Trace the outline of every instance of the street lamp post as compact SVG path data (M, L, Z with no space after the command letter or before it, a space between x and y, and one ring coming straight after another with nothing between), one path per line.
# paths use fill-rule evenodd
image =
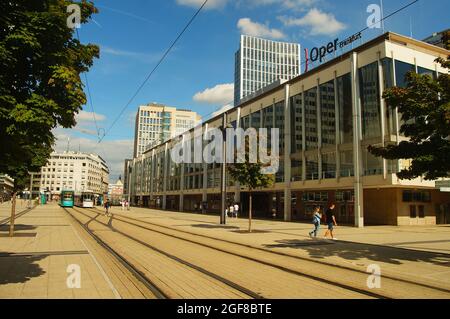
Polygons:
M32 209L32 205L33 189L33 180L34 174L32 173L30 173L30 189L29 189L30 191L29 204L28 208Z

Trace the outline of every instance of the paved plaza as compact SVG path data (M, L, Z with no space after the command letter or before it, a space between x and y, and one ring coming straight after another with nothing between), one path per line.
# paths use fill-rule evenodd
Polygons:
M105 218L101 210L86 212L86 217L79 213L82 223L98 222L91 225L92 230L124 254L130 261L143 267L143 272L165 287L168 295L174 298L218 297L229 298L241 298L245 296L191 270L187 271L185 266L175 265L159 253L151 252L141 244L120 238L120 231L140 237L143 243L154 246L217 273L249 287L267 274L266 285L260 284L256 290L272 297L307 296L362 298L358 293L345 291L338 287L332 287L328 284L315 284L304 279L293 287L281 285L286 291L276 291L274 281L288 282L298 279L281 271L262 265L251 275L244 269L253 267L248 260L228 257L222 261L220 251L243 251L253 246L255 252L248 252L251 257L267 263L275 262L331 280L335 277L353 283L344 269L355 269L365 273L369 265L379 265L383 276L420 283L425 286L437 287L442 291L437 297L450 298L450 226L404 227L379 226L360 229L349 227L336 227L337 241L309 238L310 224L260 220L253 220L253 233L246 232L249 220L228 218L226 226L219 225L219 216L163 211L140 208L124 211L119 207L112 207L113 218ZM16 238L7 237L9 225L0 225L0 298L150 298L155 297L136 284L131 275L106 252L62 209L56 203L38 207L18 218L16 224ZM122 217L132 218L141 226L148 224L178 236L184 233L192 240L200 241L204 244L217 246L217 252L180 242L168 240L143 228L138 230L118 223ZM68 269L69 265L79 265L82 270L80 289L72 289L67 287ZM0 221L9 216L10 203L0 204ZM337 266L334 273L319 273L327 265ZM410 296L399 287L396 297ZM26 203L18 203L18 212L26 209ZM222 240L221 244L213 243L213 238ZM106 227L111 224L115 227L113 232Z

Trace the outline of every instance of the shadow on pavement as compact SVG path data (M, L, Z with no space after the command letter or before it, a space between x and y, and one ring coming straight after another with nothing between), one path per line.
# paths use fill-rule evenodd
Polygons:
M405 262L423 262L430 263L437 265L450 267L450 255L446 254L422 251L412 250L400 248L354 243L344 243L325 241L321 240L317 241L279 240L275 244L265 245L266 248L284 248L301 249L309 253L310 257L317 259L323 259L329 257L339 257L348 260L360 260L367 259L371 261L375 261L399 265ZM327 244L316 244L322 242Z
M42 268L36 263L41 260L45 258L44 256L18 256L16 257L4 257L0 258L0 285L19 283L24 283L28 281L32 278L39 277L45 274Z
M198 224L194 225L188 225L195 228L213 229L232 229L239 230L239 227L233 226L220 225L204 224Z
M14 227L14 230L17 231L25 231L34 230L38 227L31 225L16 224ZM9 232L9 225L1 225L0 228L0 232Z

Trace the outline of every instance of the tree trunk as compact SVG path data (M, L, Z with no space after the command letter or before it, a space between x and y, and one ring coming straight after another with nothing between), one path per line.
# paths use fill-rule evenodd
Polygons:
M253 232L252 231L252 195L250 192L249 201L249 233Z
M16 202L16 198L17 192L15 192L13 193L12 202L11 212L10 225L9 236L12 237L14 236L14 230L15 216Z

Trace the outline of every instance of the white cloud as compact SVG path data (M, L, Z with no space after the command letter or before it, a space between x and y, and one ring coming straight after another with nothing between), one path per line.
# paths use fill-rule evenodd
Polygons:
M333 35L337 34L346 28L345 24L337 20L333 14L329 13L325 13L316 8L312 8L304 17L300 18L284 17L286 16L279 17L279 20L283 22L285 26L295 26L310 27L309 35Z
M205 5L205 9L213 9L222 8L227 4L228 0L209 0L207 4ZM177 4L182 5L198 8L206 1L204 0L176 0Z
M289 10L300 11L300 12L305 11L312 6L321 0L237 0L236 4L238 7L245 5L252 7L258 7L263 6L276 5L277 9L285 10Z
M95 114L95 118L97 122L104 121L106 118L106 116L102 114L95 113L89 112L84 111L80 111L76 116L76 119L77 123L82 122L92 122L94 121L94 117L93 115Z
M81 150L82 152L99 154L106 162L110 170L110 181L115 182L119 175L123 175L123 171L124 159L132 157L133 145L133 140L117 140L111 141L105 140L99 145L96 138L88 138L78 137L72 134L71 130L68 130L59 128L54 131L56 139L55 151L62 152L67 150L67 146L68 138L70 138L70 150L75 151Z
M234 94L234 85L232 82L227 84L219 84L212 88L208 88L201 92L196 93L193 98L193 100L200 103L211 104L223 104L228 103L233 100Z
M249 18L243 18L239 20L237 25L240 30L240 32L246 35L274 39L282 39L286 37L282 31L275 29L271 29L266 25L254 22Z

